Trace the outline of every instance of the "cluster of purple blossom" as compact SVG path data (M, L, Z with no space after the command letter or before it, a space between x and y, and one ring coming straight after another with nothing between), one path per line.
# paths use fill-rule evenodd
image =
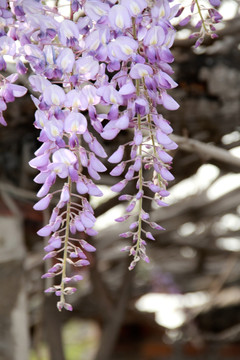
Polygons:
M213 39L217 38L216 29L215 24L219 23L222 19L221 14L213 7L218 7L222 4L220 0L208 0L210 7L203 3L199 0L192 0L190 6L190 11L192 12L182 19L179 23L180 26L186 26L192 18L196 13L198 20L194 27L201 29L200 30L191 34L189 38L197 38L195 45L195 48L199 47L203 43L205 36L209 36ZM181 15L185 8L183 5L179 10L178 15L179 16Z
M153 1L139 0L104 1L98 0L71 0L69 17L59 14L58 9L47 6L44 2L31 0L0 1L0 69L6 70L5 54L15 58L17 72L25 75L28 71L26 61L30 66L29 87L40 96L31 98L37 107L34 125L40 132L39 140L42 144L29 164L40 171L34 181L42 185L37 195L40 199L34 206L35 210L46 210L54 196L59 194L59 201L53 209L48 224L38 231L39 236L49 236L49 242L45 249L47 254L44 258L54 258L54 264L42 278L46 278L61 275L61 283L46 290L60 296L57 308L71 310L71 305L65 301L65 296L75 292L76 288L68 286L68 282L80 280L82 276L77 272L67 277L67 263L78 268L89 264L87 253L96 249L87 242L88 236L96 236L94 212L88 200L89 196L102 196L101 190L92 181L101 179L99 173L108 170L99 159L108 157L104 149L93 133L92 128L105 140L113 140L122 130L131 129L133 136L132 141L122 145L107 159L115 166L110 173L113 177L125 174L123 179L111 188L120 193L130 180L135 182L136 195L123 195L118 199L129 201L126 214L115 220L119 222L133 218L128 232L121 234L122 237L132 237L133 244L125 248L133 257L130 267L132 270L140 259L149 262L146 252L146 239L155 240L149 229L164 230L161 226L151 221L150 216L143 208L144 199L152 200L159 206L167 206L163 199L170 194L166 189L168 182L174 179L170 171L172 158L167 151L178 148L168 135L173 131L170 125L156 109L161 105L170 110L176 110L179 106L167 91L177 86L171 76L173 72L171 65L174 59L170 49L174 41L175 32L170 20L180 14L179 5L170 6L171 0L157 0ZM17 78L17 73L5 78L1 75L0 106L0 122L6 126L2 113L6 108L6 103L13 101L15 97L22 96L27 92L24 87L13 84ZM55 190L58 178L65 180L62 189ZM125 160L124 154L126 147L130 148L130 159ZM150 190L152 197L146 196L146 190ZM99 105L105 109L104 113L99 112ZM145 172L151 175L145 181ZM87 145L83 146L82 138Z

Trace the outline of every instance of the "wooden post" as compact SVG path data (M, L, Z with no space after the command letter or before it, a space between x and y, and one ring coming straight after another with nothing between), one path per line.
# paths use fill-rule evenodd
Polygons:
M22 219L16 206L12 199L6 194L1 193L0 204L0 359L9 360L24 360L28 359L29 343L26 292L26 287L24 281L24 263L25 251L23 237L23 228Z

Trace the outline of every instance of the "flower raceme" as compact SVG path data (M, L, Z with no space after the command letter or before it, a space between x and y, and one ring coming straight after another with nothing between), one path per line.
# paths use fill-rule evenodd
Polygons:
M41 211L49 207L54 199L54 205L48 224L38 231L39 236L49 237L45 259L50 259L51 267L42 278L61 277L60 284L51 286L45 292L54 292L60 299L57 305L59 309L73 310L65 298L77 290L70 283L83 279L79 269L89 264L88 252L96 251L88 237L96 235L94 212L88 200L90 196L102 196L102 191L94 184L107 169L99 158L106 158L107 154L95 135L111 141L123 130L129 129L132 134L132 140L119 146L107 161L115 166L110 171L110 176L124 176L111 189L120 193L130 181L136 189L136 195L120 195L119 200L128 202L125 214L115 221L121 222L132 218L129 231L121 234L123 238L132 237L132 244L124 248L134 257L128 269L133 269L140 259L149 262L146 252L147 240L155 240L151 230L165 230L151 220L145 204L154 203L160 207L168 206L163 199L169 195L166 187L174 178L171 172L172 156L167 152L178 147L169 136L172 131L170 124L159 112L162 106L168 110L176 110L179 106L167 91L177 86L172 77L173 71L171 65L174 59L170 49L174 42L175 31L171 23L173 18L181 15L182 9L167 0L146 1L142 0L103 1L99 0L75 0L70 2L70 16L58 13L58 9L34 0L17 0L9 3L3 0L0 5L1 22L0 35L0 69L6 70L5 54L15 58L17 72L21 74L31 73L28 78L30 87L39 97L31 95L36 108L34 126L40 131L39 140L42 144L29 164L40 172L34 179L41 187L37 194L39 199L33 209ZM9 102L26 93L26 88L13 84L17 79L17 73L5 78L1 74L0 107L0 122L6 126L2 113ZM216 10L212 8L209 13L216 23L219 19ZM192 1L192 10L196 4L200 12L199 1ZM211 0L209 4L218 6L220 2ZM105 108L104 113L100 113L99 108ZM61 179L63 187L58 187ZM126 158L128 152L131 158ZM30 71L26 66L28 62Z

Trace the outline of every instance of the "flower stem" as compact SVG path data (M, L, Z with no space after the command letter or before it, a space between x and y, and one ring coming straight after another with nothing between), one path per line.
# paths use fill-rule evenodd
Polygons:
M139 206L138 225L137 244L136 248L136 252L135 259L138 255L140 244L141 237L142 225L141 213L142 209L143 201L142 196L139 200ZM142 191L143 189L143 181L142 177L143 173L142 167L142 163L141 161L141 166L139 170L139 191ZM136 95L139 96L140 96L140 80L138 79L136 79ZM137 114L138 124L138 130L142 131L141 130L141 115L139 114ZM141 158L142 156L142 146L140 143L139 148L139 154Z
M199 15L201 19L203 27L206 33L208 33L205 23L205 21L202 15L201 9L198 1L199 0L195 0L196 2L197 7Z
M61 295L60 302L65 303L64 290L65 285L64 280L65 276L66 278L67 255L69 236L70 222L71 202L71 190L72 184L70 176L68 178L68 183L70 196L69 200L67 204L66 219L66 226L64 244L63 264L62 273L61 282L60 287L61 285Z
M152 124L151 114L147 114L147 121L149 125L149 127L150 135L153 147L154 156L157 157L157 154L155 142L153 131ZM145 94L149 104L149 105L151 109L151 101L149 96L147 92L147 89L144 78L143 81L145 92ZM160 174L157 174L158 181L158 185L161 187L162 182L162 178L161 178Z

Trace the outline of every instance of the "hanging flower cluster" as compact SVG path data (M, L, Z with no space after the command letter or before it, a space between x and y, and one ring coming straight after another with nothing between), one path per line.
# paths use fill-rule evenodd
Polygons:
M155 240L150 229L163 230L161 226L151 221L149 214L144 209L144 201L152 200L159 206L167 206L163 199L170 194L166 189L168 182L174 179L170 171L172 158L167 152L178 147L168 136L172 131L170 124L158 111L162 106L168 110L176 110L179 106L167 91L177 86L171 76L173 72L171 65L174 59L170 49L174 41L175 32L170 20L180 15L179 5L173 5L170 0L108 0L71 0L70 5L70 16L59 14L58 9L49 7L45 2L30 0L17 0L9 2L2 0L0 4L0 70L6 70L5 54L12 56L16 62L16 69L19 74L25 74L29 71L25 63L30 65L29 87L40 96L31 96L36 108L34 125L40 131L39 140L42 144L29 164L40 172L34 179L41 187L37 195L40 199L34 206L34 210L45 210L57 195L59 200L53 208L49 223L37 232L41 236L49 236L45 259L54 257L55 263L42 278L61 276L60 284L45 290L59 295L58 309L72 309L64 298L77 290L68 283L82 279L79 274L67 276L67 263L78 268L89 264L88 253L96 250L87 240L89 236L96 236L94 212L88 200L89 196L102 196L101 191L93 182L100 179L100 173L107 170L99 158L107 158L107 153L92 132L97 132L104 140L113 140L122 130L131 129L132 141L121 145L107 160L116 166L109 172L113 176L125 175L123 179L111 188L116 192L121 192L129 181L135 183L136 195L121 195L119 199L127 201L126 214L116 220L120 222L132 218L129 231L120 236L132 238L132 245L125 248L133 257L130 269L141 259L148 262L146 251L146 239ZM18 74L5 77L1 75L0 106L0 123L7 125L2 115L7 103L26 93L26 88L15 84ZM105 108L104 114L100 113L98 105ZM125 160L126 152L130 153L130 158ZM58 185L63 178L62 188ZM219 5L212 0L211 5ZM152 196L146 195L149 190Z
M209 5L205 3L203 3L199 0L192 0L190 6L190 13L179 22L179 26L183 26L187 25L192 18L197 15L197 21L194 27L200 30L191 34L189 38L196 38L195 48L199 47L203 43L205 36L209 36L213 39L217 38L216 29L215 25L221 21L222 17L220 13L214 7L218 7L222 4L220 0L208 0ZM180 16L183 12L187 6L180 7L177 15Z

